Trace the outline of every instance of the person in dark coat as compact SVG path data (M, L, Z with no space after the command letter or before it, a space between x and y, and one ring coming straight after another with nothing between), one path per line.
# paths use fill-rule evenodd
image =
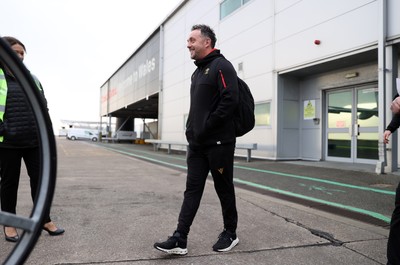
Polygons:
M400 265L400 183L399 183L396 190L395 203L395 208L393 212L390 225L390 229L387 247L387 258L388 260L387 265ZM398 129L400 125L400 99L397 94L391 105L391 109L393 112L393 116L391 121L387 127L383 135L385 144L388 144L390 135Z
M9 213L16 214L17 198L22 158L23 159L30 179L31 193L32 200L34 201L39 187L41 156L39 147L38 130L33 111L28 104L27 99L21 86L14 76L12 72L0 64L0 169L0 190L1 210ZM3 37L2 39L6 41L16 53L23 62L26 50L24 44L14 37ZM43 229L53 236L64 234L64 229L58 228L51 220L49 215L47 215L43 225ZM3 229L6 240L10 242L16 242L20 239L15 227L4 226ZM46 102L41 84L35 76L34 79L38 89L42 92L44 102Z

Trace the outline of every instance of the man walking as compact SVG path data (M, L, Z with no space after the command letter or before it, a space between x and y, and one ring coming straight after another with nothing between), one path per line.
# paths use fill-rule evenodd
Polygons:
M400 244L400 182L396 188L395 203L395 207L393 211L391 219L389 235L387 247L387 265L400 265L400 250L399 252ZM387 127L383 135L385 144L389 144L389 136L399 128L400 124L400 98L398 94L397 94L390 107L394 115L390 123Z
M186 137L189 144L187 159L188 170L187 175L186 188L176 230L167 241L153 244L155 248L169 254L187 255L187 238L193 221L199 207L207 176L211 172L214 182L214 186L221 204L224 228L212 250L221 252L230 250L238 244L239 240L236 233L238 219L236 207L235 192L233 182L233 163L236 138L233 119L233 115L239 101L237 75L231 63L215 48L216 38L214 31L208 25L194 25L187 41L187 47L194 62L197 67L191 78L190 107L186 128Z

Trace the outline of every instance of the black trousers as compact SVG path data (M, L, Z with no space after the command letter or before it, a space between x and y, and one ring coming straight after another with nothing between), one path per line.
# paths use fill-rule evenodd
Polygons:
M400 265L400 182L396 190L395 203L395 208L392 214L389 236L388 241L387 252L388 264L395 265Z
M221 203L224 228L232 232L236 232L238 219L235 196L235 191L233 181L233 166L235 143L208 147L194 148L189 146L187 157L187 164L188 168L186 185L186 189L184 193L184 198L178 220L177 231L186 236L187 236L200 204L208 174L210 170L214 181L214 187Z
M0 148L0 173L1 177L0 184L0 190L1 210L5 212L16 214L17 199L22 159L24 160L28 174L30 179L31 195L33 202L35 202L36 194L38 190L40 178L40 151L38 147L34 148L23 148L19 149L11 148ZM50 222L51 220L48 214L45 218L44 223Z

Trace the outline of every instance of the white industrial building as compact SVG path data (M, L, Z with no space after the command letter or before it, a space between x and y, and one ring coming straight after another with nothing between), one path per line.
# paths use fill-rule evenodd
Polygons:
M396 81L399 71L400 19L400 1L396 0L194 0L184 0L171 13L131 56L101 87L101 117L117 117L117 127L132 129L134 125L134 118L149 118L158 120L157 138L172 141L185 141L185 123L189 108L190 78L195 66L186 47L186 41L193 24L208 24L215 30L217 37L217 47L226 58L232 62L238 74L250 87L256 103L256 126L250 133L237 139L237 143L257 143L258 149L252 153L254 157L276 160L338 161L352 163L376 164L379 172L387 163L386 171L397 170L397 136L393 135L389 145L382 145L382 132L393 116L388 108L396 92Z

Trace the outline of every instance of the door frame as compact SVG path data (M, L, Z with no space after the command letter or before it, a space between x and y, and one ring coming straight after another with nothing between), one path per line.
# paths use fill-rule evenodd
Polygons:
M379 126L362 128L358 129L357 122L357 112L358 94L357 92L361 89L371 89L379 86L377 82L370 82L368 83L357 84L353 85L344 87L340 87L323 90L323 98L324 102L323 115L324 119L323 128L323 156L324 160L329 161L341 162L354 163L375 164L377 161L377 159L367 159L357 158L357 138L355 135L355 131L358 130L365 132L377 132L379 138ZM329 131L328 124L328 95L332 92L339 92L342 91L351 91L352 98L351 121L350 127L348 129L350 134L351 130L350 141L350 157L348 158L342 157L328 156L328 135Z

